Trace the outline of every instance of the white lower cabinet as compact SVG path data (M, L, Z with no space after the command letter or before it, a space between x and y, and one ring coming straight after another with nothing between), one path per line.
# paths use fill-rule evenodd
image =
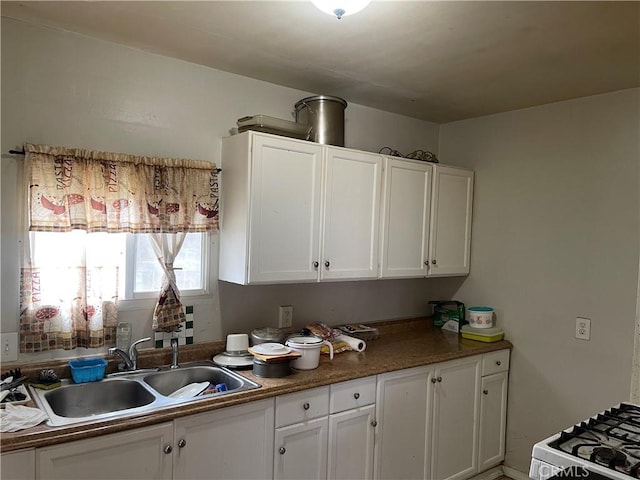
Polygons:
M40 480L51 479L69 480L90 478L95 479L170 480L172 476L173 423L169 422L148 427L40 448L36 449L36 478Z
M433 403L431 427L431 473L427 478L434 480L459 480L470 477L478 472L477 455L477 440L479 405L479 394L481 367L481 358L477 356L436 365L434 375L431 379L433 390Z
M376 461L374 475L376 479L413 479L446 480L468 478L477 472L477 435L481 357L476 356L434 365L378 375L377 407L378 427L376 442Z
M267 399L174 420L175 428L173 466L173 476L174 480L213 478L217 479L260 480L273 477L273 457L274 399Z
M368 377L331 385L329 426L328 479L333 480L369 480L373 478L374 430L377 425L375 403L376 377Z
M320 387L312 389L276 397L276 422L274 452L274 479L327 479L327 452L328 430L329 396L329 387Z
M481 394L479 428L479 438L478 461L479 471L484 471L499 464L504 460L507 404L509 351L505 350L491 354L484 355L483 375L481 385Z
M0 477L3 480L35 480L35 449L26 449L14 452L4 453L0 456Z
M36 449L36 478L40 480L49 479L120 479L171 480L215 478L222 479L260 479L271 478L273 470L273 458L274 400L269 399L177 419L172 422Z

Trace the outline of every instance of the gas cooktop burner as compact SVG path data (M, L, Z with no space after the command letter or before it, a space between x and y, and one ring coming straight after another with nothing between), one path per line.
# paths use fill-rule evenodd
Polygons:
M609 410L575 426L570 430L562 432L559 437L548 445L556 449L592 463L603 466L634 478L640 478L640 407L622 403L620 406Z
M592 461L607 465L611 468L613 468L627 464L626 463L626 455L621 452L608 447L595 447L592 452L590 457L590 461Z

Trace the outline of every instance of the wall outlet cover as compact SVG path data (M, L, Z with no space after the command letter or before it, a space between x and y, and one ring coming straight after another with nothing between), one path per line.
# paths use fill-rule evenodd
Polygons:
M11 333L4 333L0 334L0 362L4 363L5 362L17 361L18 357L18 332L13 332Z

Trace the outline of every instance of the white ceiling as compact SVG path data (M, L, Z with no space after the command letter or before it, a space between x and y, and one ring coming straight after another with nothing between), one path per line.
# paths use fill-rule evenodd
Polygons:
M596 1L373 1L363 12L338 20L319 11L308 1L114 1L108 2L34 1L1 1L2 16L44 24L305 91L342 97L347 101L434 122L441 123L611 91L640 86L640 2Z

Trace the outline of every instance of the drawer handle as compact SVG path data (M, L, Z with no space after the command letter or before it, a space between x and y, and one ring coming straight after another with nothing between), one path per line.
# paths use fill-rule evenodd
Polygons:
M374 420L371 422L371 426L375 428L377 426L377 422L378 421Z
M488 390L484 389L486 390L483 390L483 394L486 395L488 395L489 391L488 393Z
M303 409L305 410L309 410L310 406L311 405L307 402L306 401L303 405Z
M353 394L354 398L354 399L358 400L360 398L360 394L357 392Z
M166 454L171 454L173 449L171 445L165 445L164 449L163 447L163 452Z
M184 448L186 445L186 440L184 439L180 439L178 442L178 447L180 448Z
M499 359L497 362L496 360L496 365L499 366L501 366L501 362Z
M279 453L282 455L286 453L286 448L284 447L280 447L279 449Z

